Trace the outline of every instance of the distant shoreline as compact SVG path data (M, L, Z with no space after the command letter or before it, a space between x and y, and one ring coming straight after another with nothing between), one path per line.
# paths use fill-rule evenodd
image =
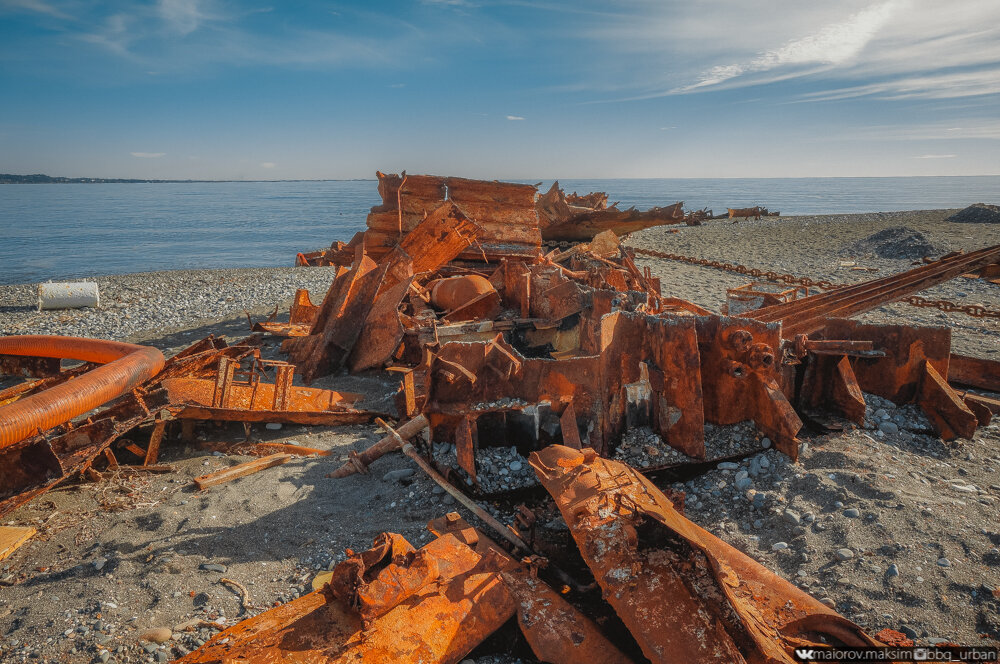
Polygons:
M299 179L247 180L203 180L195 179L179 180L120 178L71 178L52 176L41 174L24 175L6 174L0 174L0 184L105 184L114 183L137 184L143 183L162 184L223 183L309 182L374 181L374 178L330 179Z

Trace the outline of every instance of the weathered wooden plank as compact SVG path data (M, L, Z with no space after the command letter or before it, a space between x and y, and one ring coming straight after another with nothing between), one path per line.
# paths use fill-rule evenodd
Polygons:
M29 540L38 531L33 527L27 526L23 527L19 526L0 526L0 562L11 555L21 546Z
M195 485L201 490L247 476L268 468L286 463L293 458L293 454L279 454L274 454L201 476L194 478Z

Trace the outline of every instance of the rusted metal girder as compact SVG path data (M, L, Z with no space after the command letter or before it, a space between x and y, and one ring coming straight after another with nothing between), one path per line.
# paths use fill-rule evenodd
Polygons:
M832 644L852 646L880 645L859 627L680 515L655 485L627 465L600 457L593 449L576 450L555 444L531 455L530 462L547 490L553 496L586 562L610 604L637 641L644 655L653 663L696 662L794 662L792 654L796 647L825 647Z
M829 319L851 317L903 298L930 287L947 281L968 271L1000 260L1000 244L965 254L956 255L891 276L837 289L824 293L748 312L740 315L765 322L781 322L783 336L789 340L798 334L810 334L823 328Z
M1000 361L969 357L952 353L950 359L946 376L950 383L996 392L1000 392Z
M250 422L278 422L317 425L338 425L370 422L378 413L351 408L363 395L293 386L294 366L284 362L260 360L258 356L252 358L250 368L244 371L238 361L225 357L219 357L216 379L200 378L169 378L159 382L167 392L175 418L186 419ZM264 370L273 370L275 374L274 384L262 381Z

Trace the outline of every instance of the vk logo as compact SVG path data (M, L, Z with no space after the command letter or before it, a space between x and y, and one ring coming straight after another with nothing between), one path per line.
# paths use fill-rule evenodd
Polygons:
M797 658L801 661L812 661L815 656L815 651L811 649L796 649L795 652Z

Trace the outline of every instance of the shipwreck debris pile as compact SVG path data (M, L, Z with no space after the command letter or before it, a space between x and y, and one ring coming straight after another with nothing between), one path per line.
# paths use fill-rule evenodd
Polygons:
M322 252L298 255L298 263L336 265L336 276L321 299L299 291L285 323L273 316L252 326L256 334L232 345L211 337L125 378L83 410L9 427L35 403L62 402L64 393L115 371L110 357L80 356L74 348L37 358L15 338L0 348L0 371L35 378L0 392L0 516L72 476L100 480L104 471L170 472L157 461L170 427L190 440L196 421L325 424L379 423L387 435L329 475L335 479L365 472L384 454L400 450L450 498L484 522L502 542L496 543L452 514L430 524L435 539L418 550L399 536L386 533L366 552L350 552L322 589L233 626L182 662L291 657L297 661L456 661L514 617L536 656L545 661L788 661L795 646L875 644L861 629L682 517L682 495L665 495L641 473L708 461L732 462L770 447L795 461L803 426L834 429L849 421L877 434L925 426L943 439L969 438L1000 409L1000 399L966 390L998 391L999 363L953 355L949 328L859 324L851 318L961 275L991 269L1000 261L1000 245L923 262L906 272L856 284L747 300L739 312L723 316L676 297L618 241L641 227L691 221L678 204L648 211L619 210L600 194L566 196L556 185L540 197L531 185L379 173L381 204L371 209L367 230ZM309 385L344 370L392 377L398 426L386 421L393 414L363 408L362 396ZM566 529L548 527L555 515L519 508L514 528L493 518L475 499L542 492L549 493ZM214 485L319 450L246 442L258 460L198 478L198 486ZM764 457L731 485L760 508L745 479L769 473ZM282 336L282 361L261 354L262 334ZM63 356L88 361L79 368L63 369Z

